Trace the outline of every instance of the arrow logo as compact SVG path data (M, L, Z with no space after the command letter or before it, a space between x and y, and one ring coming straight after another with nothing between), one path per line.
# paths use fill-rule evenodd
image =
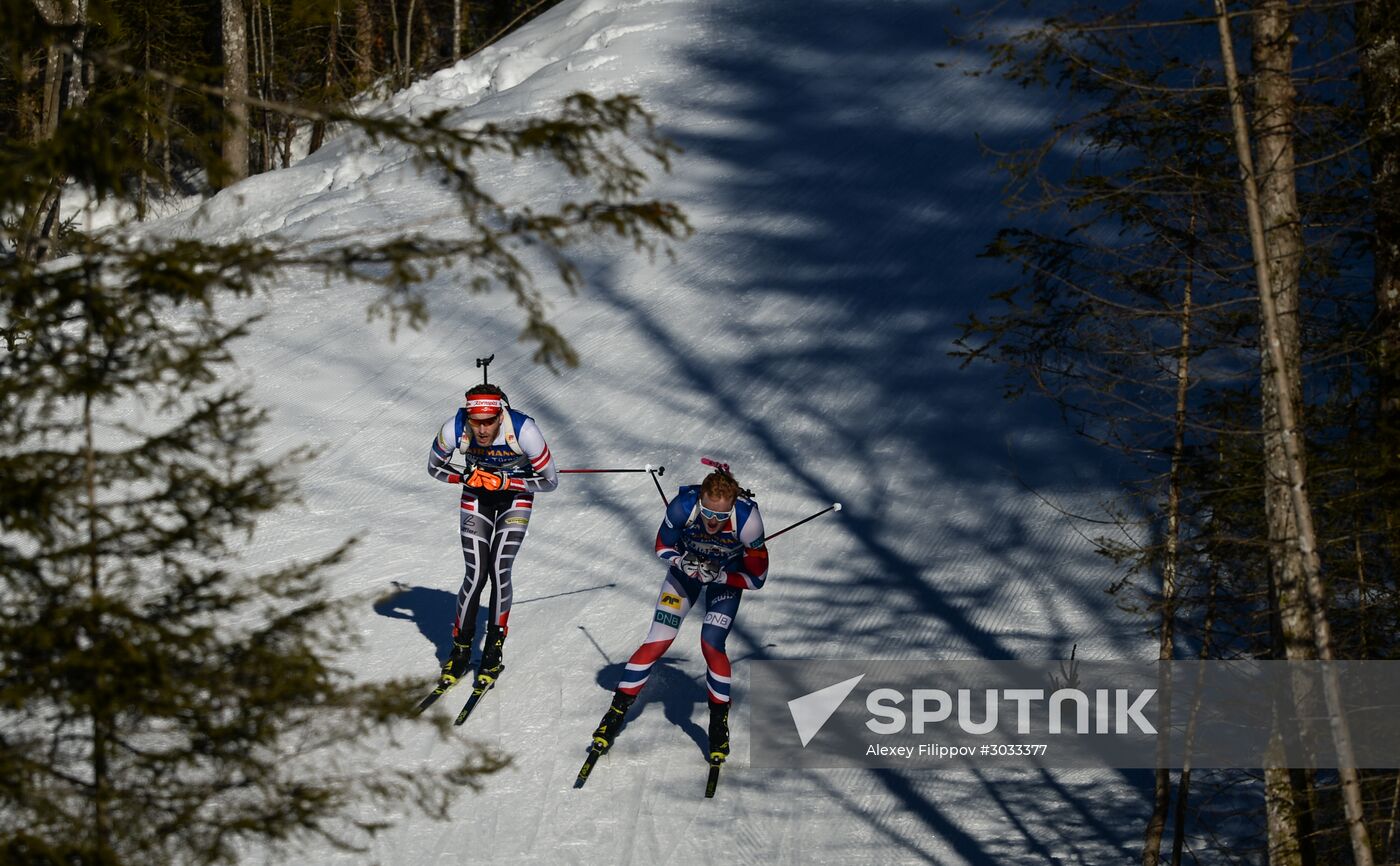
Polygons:
M801 741L804 748L818 733L863 678L863 674L807 694L801 697L788 701L788 706Z

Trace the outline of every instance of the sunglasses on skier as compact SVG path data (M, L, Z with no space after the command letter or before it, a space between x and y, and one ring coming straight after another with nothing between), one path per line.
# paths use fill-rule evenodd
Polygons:
M701 505L699 508L699 512L702 517L709 520L718 521L727 521L732 513L732 509L725 511L716 511Z

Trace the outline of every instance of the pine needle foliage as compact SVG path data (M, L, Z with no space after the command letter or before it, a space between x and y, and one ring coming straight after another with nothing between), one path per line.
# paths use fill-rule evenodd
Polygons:
M211 179L222 172L207 126L186 124L170 107L170 91L217 119L223 106L199 70L150 68L130 63L113 7L92 2L84 26L94 30L112 20L100 38L76 39L72 28L49 26L23 2L0 0L0 54L13 92L28 62L57 45L91 81L85 100L68 104L50 138L37 140L19 123L6 124L0 146L0 218L7 232L0 256L0 861L36 864L230 863L251 846L293 845L315 836L350 849L362 845L404 808L444 818L457 795L509 761L494 750L463 746L456 766L386 772L372 755L435 723L406 717L422 681L362 682L335 664L347 645L346 609L328 598L326 579L352 555L352 542L271 567L242 560L263 518L297 502L297 468L314 455L314 443L283 456L269 456L261 433L269 418L244 389L227 384L239 342L260 324L246 309L291 270L377 286L370 309L392 328L421 325L430 313L422 283L449 268L466 273L463 296L504 289L517 303L538 361L552 367L578 360L552 321L524 250L542 251L565 288L583 286L569 249L583 238L605 236L649 255L690 230L676 205L643 197L649 169L667 169L676 150L633 96L573 95L551 115L470 127L453 124L446 112L420 119L374 116L320 106L263 103L260 107L356 137L366 147L403 147L424 173L455 193L461 231L285 242L275 238L221 242L154 236L133 220L89 235L72 226L40 239L24 220L47 190L78 185L92 201L135 204L161 169L152 156L168 143ZM486 155L533 161L570 177L581 196L544 206L503 202L484 189L477 166ZM25 254L37 239L44 255Z

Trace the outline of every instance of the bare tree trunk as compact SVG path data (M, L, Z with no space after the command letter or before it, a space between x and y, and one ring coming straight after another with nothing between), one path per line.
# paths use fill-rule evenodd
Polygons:
M47 251L46 238L50 235L52 221L60 206L61 190L67 178L59 176L44 183L37 199L30 202L21 216L15 253L24 261L41 262ZM56 134L61 108L65 65L63 52L56 44L47 47L39 117L34 133L36 144L50 139Z
M1176 397L1172 454L1168 481L1167 522L1162 577L1162 603L1159 649L1160 675L1161 715L1164 720L1171 717L1170 673L1166 669L1174 655L1174 637L1179 565L1181 474L1184 446L1190 366L1190 343L1194 263L1188 259L1181 312L1181 326L1176 369ZM1171 773L1165 767L1169 749L1171 726L1163 723L1158 734L1158 768L1155 772L1153 808L1146 830L1143 856L1144 866L1157 866L1170 803ZM1194 215L1190 230L1194 236Z
M354 45L355 63L353 85L357 92L365 89L373 79L375 70L373 53L374 37L374 23L368 0L354 0L353 10L355 18L355 40Z
M171 136L167 134L162 136L162 181L163 187L167 192L172 188L174 179L172 151L171 146ZM164 119L163 127L168 129L173 119L174 109L174 89L167 83L164 87L163 113Z
M74 29L72 44L73 54L68 75L66 79L67 91L62 102L63 109L85 106L88 89L84 69L88 65L83 57L86 35L86 14L87 0L75 0L69 8Z
M56 132L60 113L65 65L63 54L58 46L50 45L47 50L41 105L40 121L36 134L36 141L50 140Z
M74 34L70 45L72 60L67 59L64 46L52 45L48 46L43 99L43 111L38 141L48 140L56 134L63 110L85 105L87 90L83 75L82 53L86 34L86 0L77 0L62 6L57 0L35 0L36 9L49 25L61 25ZM32 201L21 216L19 237L16 252L25 261L40 262L48 255L60 226L61 193L68 177L59 174L44 183L38 198Z
M1291 773L1287 767L1281 740L1276 731L1272 736L1266 753L1268 766L1264 769L1266 822L1268 839L1267 862L1272 866L1290 866L1304 862L1302 835L1299 828L1296 794Z
M1261 0L1253 17L1252 50L1255 79L1255 109L1252 123L1257 157L1257 184L1269 281L1278 321L1272 336L1281 346L1286 376L1276 377L1271 368L1275 360L1267 346L1261 346L1261 411L1263 438L1265 515L1269 533L1268 572L1270 595L1277 619L1275 656L1293 661L1316 659L1315 641L1298 536L1298 520L1292 501L1282 410L1285 403L1295 419L1301 415L1299 284L1301 272L1302 240L1294 171L1293 118L1296 94L1291 81L1293 43L1286 0ZM1314 862L1311 844L1313 786L1311 774L1289 771L1276 733L1274 744L1281 759L1265 770L1265 786L1273 862Z
M1191 757L1198 724L1203 693L1204 665L1198 671L1196 687L1194 691L1183 739L1183 763L1178 782L1171 862L1171 866L1181 866L1185 835L1185 817L1188 804L1192 767ZM1206 610L1198 659L1203 662L1211 657L1213 646L1213 633L1217 611L1217 599L1218 579L1213 570L1209 576Z
M228 172L227 183L232 184L247 177L249 168L249 112L247 100L249 92L247 12L243 0L221 0L222 26L222 49L225 68L223 85L225 90L222 153Z
M263 25L260 0L254 0L249 12L249 92L265 100L265 63ZM253 174L266 172L270 166L266 111L258 111L255 117L250 106L249 113L250 139L249 143L250 157L250 170Z
M1400 773L1397 773L1391 804L1389 809L1390 815L1386 834L1385 851L1392 851L1395 845L1397 824L1400 824Z
M408 0L404 26L404 51L403 60L404 66L401 86L408 86L412 81L415 74L412 46L414 25L415 0Z
M1265 474L1265 508L1270 540L1269 576L1276 593L1284 659L1299 660L1316 658L1303 573L1303 559L1298 544L1298 522L1292 502L1283 416L1285 408L1295 419L1301 415L1299 300L1302 242L1294 175L1293 114L1296 95L1291 80L1293 38L1289 28L1287 0L1262 0L1254 21L1253 47L1256 104L1253 127L1258 162L1255 177L1263 226L1264 253L1278 326L1260 337L1278 342L1282 360L1277 362L1268 346L1261 346L1261 386ZM1274 363L1284 364L1283 375L1275 375Z
M42 81L40 77L41 69L34 52L25 52L21 59L21 65L17 111L20 137L33 142L40 141L42 125ZM41 88L39 93L34 92L34 82L40 80Z
M461 54L463 27L463 0L453 0L453 12L451 57L454 64L461 59Z
M1356 583L1358 647L1359 656L1364 659L1372 658L1373 647L1371 633L1375 626L1372 620L1372 589L1368 584L1368 569L1367 554L1364 538L1368 530L1366 523L1368 490L1363 478L1364 471L1363 462L1374 460L1374 456L1367 453L1364 414L1358 401L1349 401L1347 412L1347 457L1352 488L1351 497L1353 501L1348 511L1351 525L1351 551ZM1347 359L1348 379L1364 379L1365 371L1353 372L1356 365L1354 359Z
M1297 555L1318 658L1328 662L1335 658L1311 507L1306 487L1304 446L1292 396L1300 391L1301 373L1298 347L1285 345L1287 332L1272 283L1275 268L1299 267L1296 253L1291 260L1274 258L1265 227L1275 230L1297 224L1296 209L1264 212L1265 202L1271 207L1286 206L1285 182L1291 187L1292 154L1275 140L1266 146L1261 139L1260 151L1268 173L1290 177L1271 177L1272 186L1261 196L1250 146L1250 134L1239 85L1225 0L1214 0L1237 152L1242 176L1267 357L1261 372L1274 398L1283 455L1283 468L1294 513ZM1288 6L1285 0L1263 0L1255 16L1258 114L1264 124L1263 135L1291 137L1293 119L1291 75L1292 51ZM1330 665L1322 674L1327 713L1338 758L1344 813L1356 866L1372 866L1373 861L1347 718L1343 710L1337 673ZM1292 334L1296 340L1296 302Z
M400 40L400 29L397 5L399 0L390 0L389 7L391 14L391 37L390 41L392 45L394 65L394 81L399 85L404 81L406 74L404 67L406 61L401 57Z
M290 165L292 137L295 133L295 121L290 117L262 109L264 135L268 143L267 170L276 168L274 157L280 156L282 167L286 168ZM284 91L278 91L276 41L276 30L272 2L258 5L266 12L265 55L262 65L261 98L268 102L275 101Z
M1362 87L1370 146L1372 201L1374 209L1374 290L1380 327L1378 388L1381 418L1400 426L1400 346L1400 10L1392 0L1364 0L1358 11L1358 37L1360 44Z
M150 161L151 139L150 130L152 118L148 114L150 102L150 80L147 76L141 83L144 97L141 112L143 124L141 132L141 167L138 180L137 207L137 220L144 220L147 212L149 179L147 167ZM143 54L143 65L148 74L151 69L151 44L148 39ZM150 28L149 11L147 9L145 24L149 33Z
M327 45L326 68L323 83L323 93L326 100L332 99L335 91L338 61L338 43L342 17L340 0L336 0L333 18L330 28ZM323 146L326 129L325 120L318 119L313 121L308 149L308 153L314 153Z
M416 70L426 70L436 63L436 59L441 53L439 42L440 34L434 19L434 11L429 3L425 2L418 7L418 17L421 30L421 36L419 40L418 57L414 62Z
M1371 169L1371 202L1374 216L1373 257L1377 332L1376 385L1378 424L1379 485L1386 490L1400 486L1400 8L1391 0L1364 0L1357 11L1362 93L1366 115ZM1393 501L1383 508L1385 538L1400 539L1400 511ZM1392 569L1400 550L1393 542L1382 549Z
M62 49L57 45L52 44L46 47L40 113L40 122L37 134L39 140L48 140L56 133L61 104L63 77L65 73L65 64Z

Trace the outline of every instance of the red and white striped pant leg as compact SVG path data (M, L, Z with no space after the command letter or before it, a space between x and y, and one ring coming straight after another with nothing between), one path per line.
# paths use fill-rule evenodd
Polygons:
M712 584L706 588L707 608L701 631L701 648L707 665L707 689L711 703L726 703L730 702L731 676L731 666L725 647L728 635L737 615L743 591L734 587Z
M659 593L650 627L642 645L633 653L626 666L618 691L632 695L638 694L647 681L652 668L663 656L677 635L680 627L695 599L674 580L669 572Z

